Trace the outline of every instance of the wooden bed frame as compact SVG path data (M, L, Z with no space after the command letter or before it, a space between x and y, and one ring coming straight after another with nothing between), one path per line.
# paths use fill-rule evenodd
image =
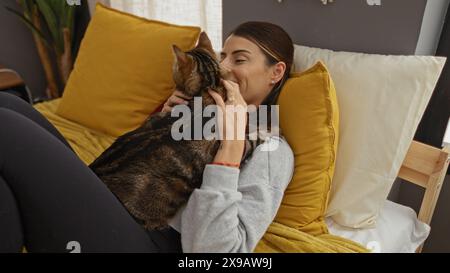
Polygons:
M439 195L446 175L450 159L449 155L450 151L450 145L446 145L441 149L436 148L416 141L413 142L409 149L398 175L399 178L417 185L425 189L425 193L423 198L418 216L419 220L429 225L430 225L431 221ZM423 247L423 243L417 250L416 252L420 253Z

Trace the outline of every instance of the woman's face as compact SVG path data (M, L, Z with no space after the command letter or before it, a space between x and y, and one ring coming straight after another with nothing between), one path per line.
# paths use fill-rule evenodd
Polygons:
M228 76L230 80L234 81L239 84L241 94L248 105L259 106L272 89L275 84L282 79L285 68L283 61L269 67L266 62L266 57L258 45L242 37L230 35L227 39L224 44L221 54L221 64L224 69L230 72Z

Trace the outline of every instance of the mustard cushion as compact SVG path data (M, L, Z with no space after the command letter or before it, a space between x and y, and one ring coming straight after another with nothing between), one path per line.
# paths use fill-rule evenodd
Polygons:
M323 62L319 62L303 73L293 74L286 83L279 97L280 117L280 125L281 131L294 152L295 160L295 167L293 177L285 192L281 206L274 221L292 228L314 235L324 234L328 233L327 227L324 221L324 215L326 210L332 179L334 172L338 141L339 113L336 93L333 82Z
M74 68L70 76L57 112L59 116L114 137L119 136L140 126L143 121L160 105L169 97L175 87L172 78L172 66L174 58L172 52L172 44L176 44L183 50L189 50L195 46L201 29L196 27L179 26L141 18L102 6L98 4L94 15L84 36Z
M103 152L112 145L116 138L91 129L62 117L61 117L55 113L62 99L58 98L53 100L40 103L33 105L35 109L39 111L51 124L55 126L81 160L87 165L91 164Z

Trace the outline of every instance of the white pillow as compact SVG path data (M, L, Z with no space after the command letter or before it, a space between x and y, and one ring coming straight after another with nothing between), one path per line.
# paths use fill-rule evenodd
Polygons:
M320 60L326 64L335 83L340 112L339 143L334 176L326 216L332 216L334 221L343 226L358 228L374 226L376 218L386 199L412 141L419 122L429 101L445 62L445 58L428 56L391 56L334 51L295 45L294 70L303 71Z
M377 253L414 253L419 246L426 240L430 232L430 227L426 224L418 220L415 212L411 208L386 200L378 218L376 227L368 229L354 229L341 226L333 221L331 217L325 219L326 223L331 234L346 238L359 243Z

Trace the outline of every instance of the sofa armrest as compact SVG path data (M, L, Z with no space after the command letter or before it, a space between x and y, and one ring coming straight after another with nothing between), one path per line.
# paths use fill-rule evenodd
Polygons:
M0 65L0 90L4 90L19 86L24 85L24 82L20 76L14 71L10 69L5 68Z

